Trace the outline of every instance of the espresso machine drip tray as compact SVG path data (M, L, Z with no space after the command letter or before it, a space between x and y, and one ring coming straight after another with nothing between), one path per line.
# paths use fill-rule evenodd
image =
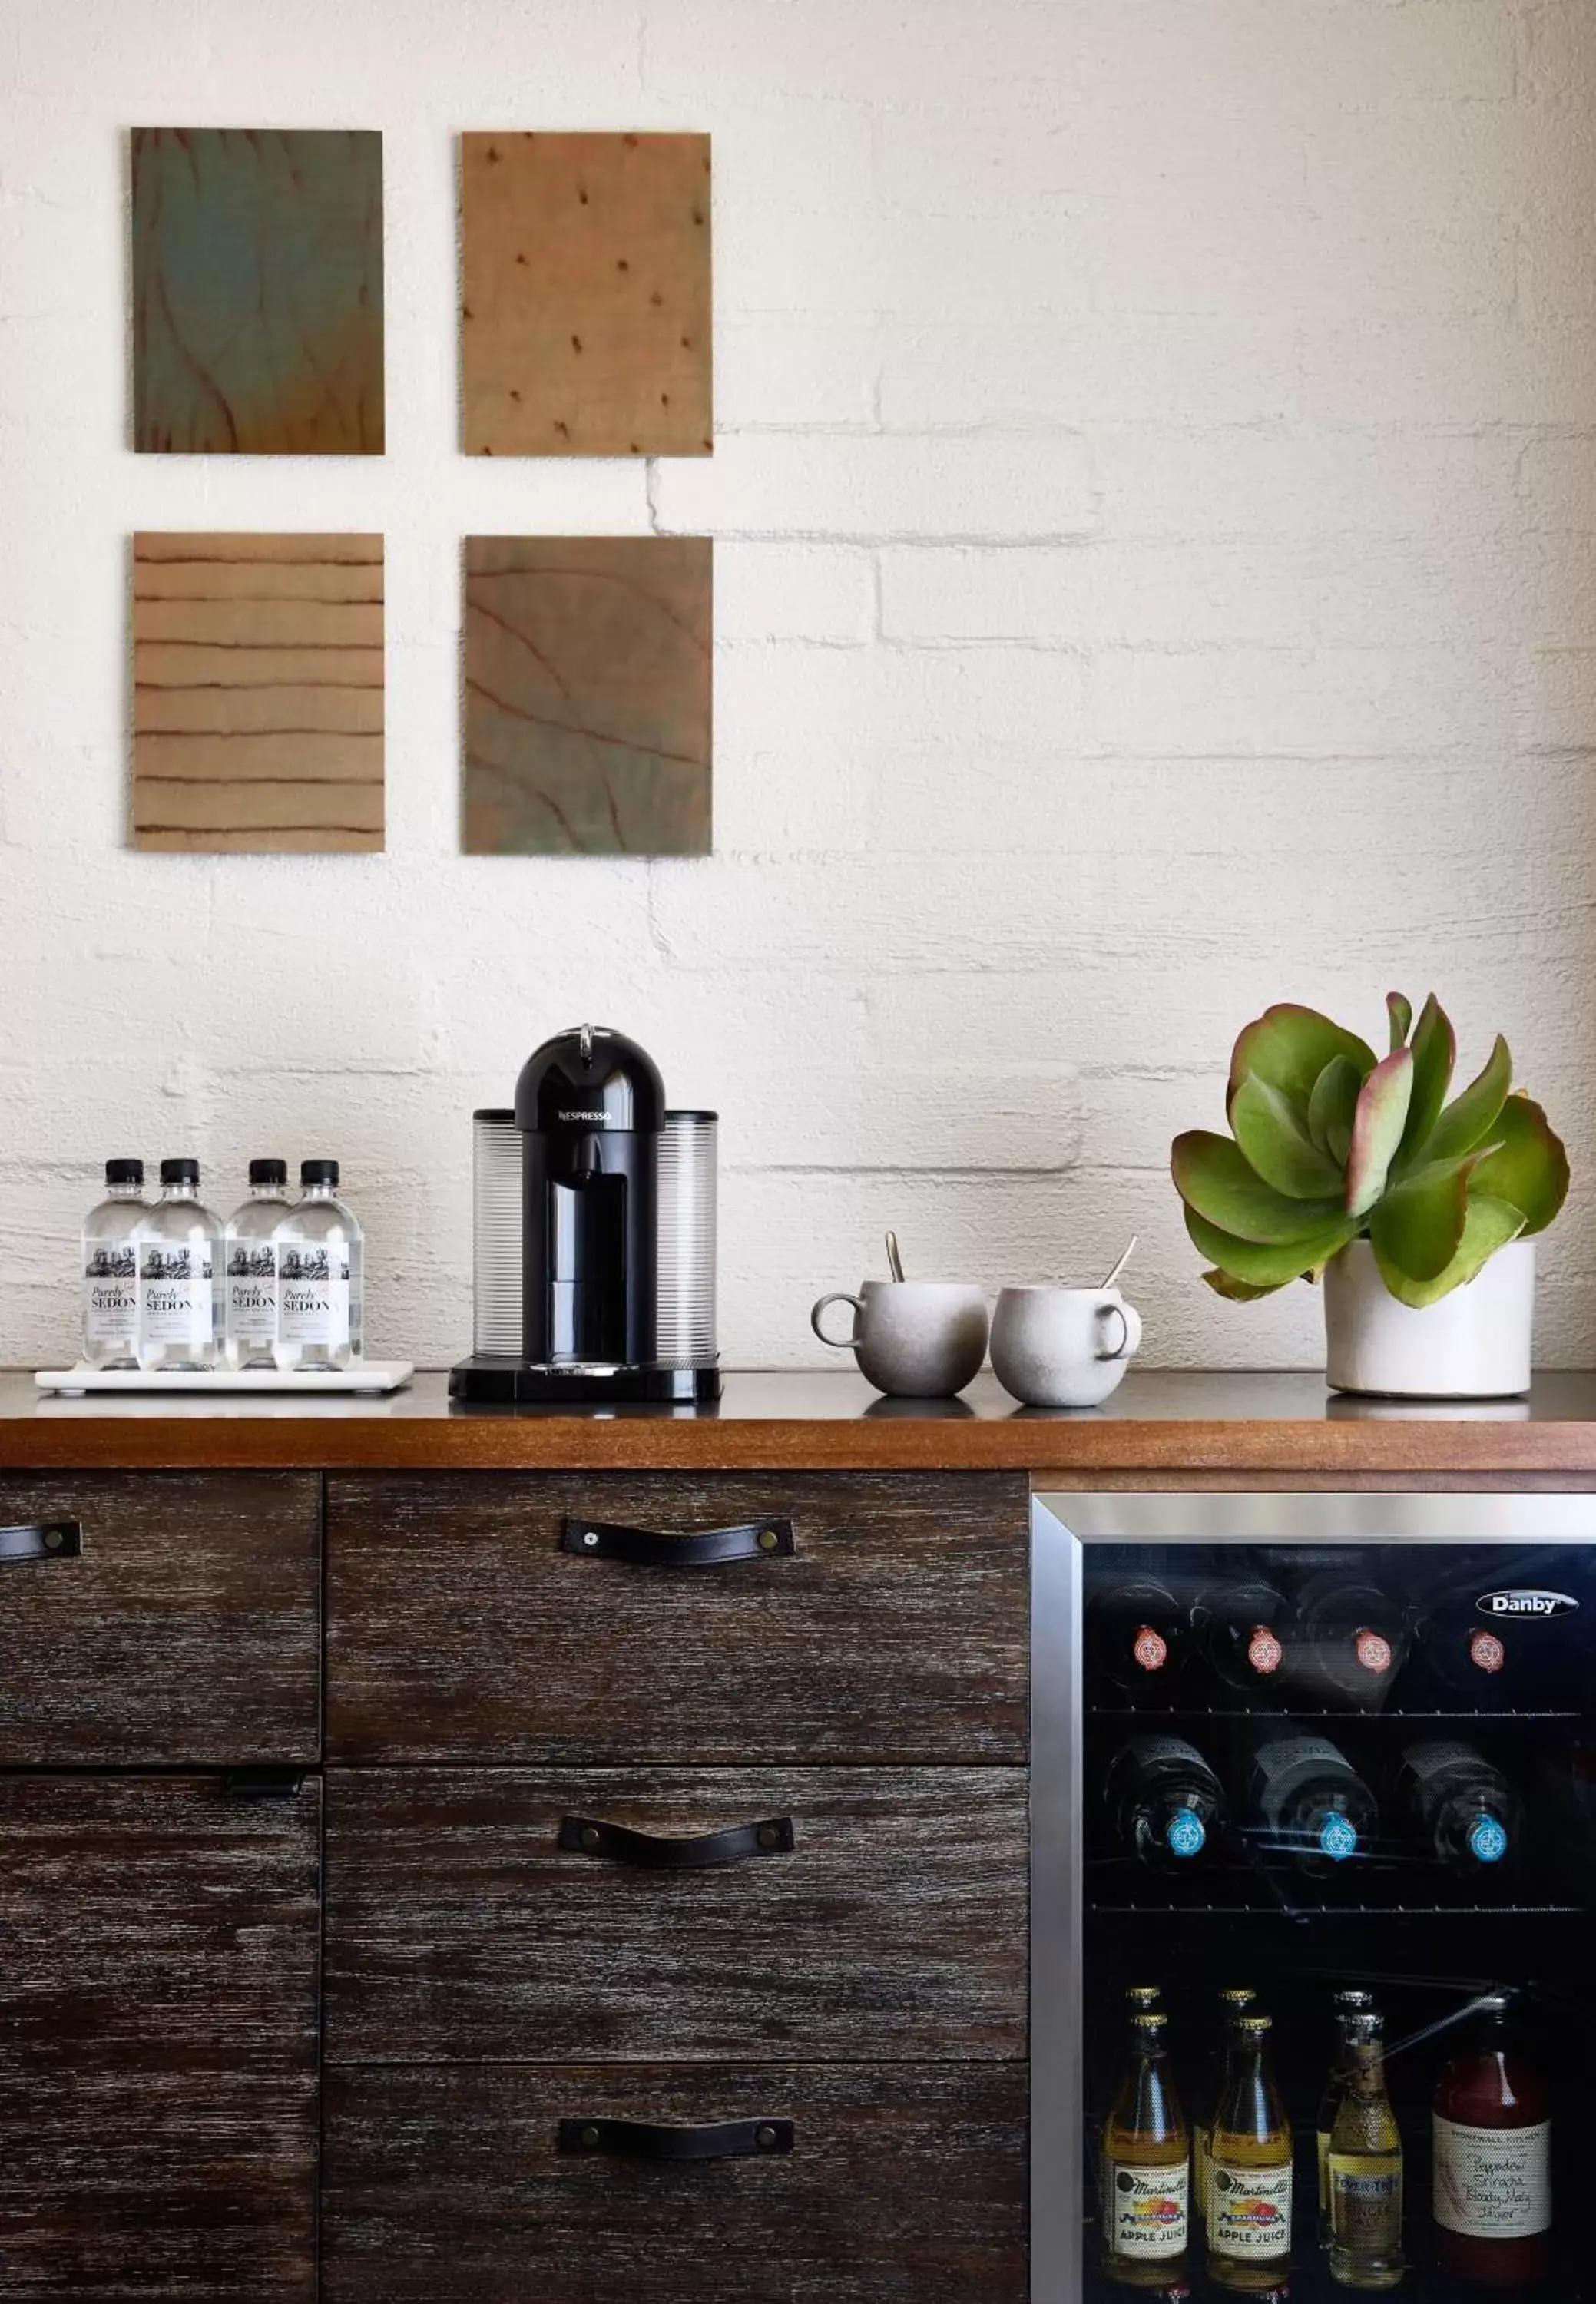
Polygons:
M580 1408L643 1403L696 1407L718 1402L722 1387L718 1366L663 1367L535 1366L514 1359L475 1355L455 1366L450 1374L450 1398L458 1403L497 1406L552 1404Z

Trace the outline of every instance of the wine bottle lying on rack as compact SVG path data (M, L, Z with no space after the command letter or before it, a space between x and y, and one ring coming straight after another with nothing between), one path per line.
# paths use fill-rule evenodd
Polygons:
M1187 1614L1167 1587L1150 1577L1138 1577L1093 1594L1086 1609L1086 1643L1091 1664L1113 1687L1133 1693L1139 1702L1167 1701L1187 1657L1190 1633Z
M1297 1592L1297 1678L1316 1682L1323 1699L1367 1710L1384 1704L1408 1656L1410 1636L1405 1608L1357 1571L1330 1570L1307 1579Z
M1147 1865L1179 1867L1201 1857L1224 1811L1224 1794L1219 1781L1196 1748L1182 1739L1166 1734L1132 1738L1114 1758L1104 1790L1115 1828L1123 1847Z
M1252 1810L1268 1843L1290 1854L1303 1868L1324 1873L1371 1848L1378 1823L1378 1808L1373 1794L1339 1749L1326 1738L1287 1733L1261 1743L1254 1755L1251 1788Z
M1454 1871L1473 1877L1507 1861L1516 1853L1520 1834L1518 1800L1504 1775L1466 1743L1437 1739L1410 1745L1404 1752L1398 1784L1421 1850Z
M1253 1698L1275 1694L1290 1677L1287 1670L1290 1606L1285 1595L1261 1578L1249 1576L1232 1580L1204 1591L1192 1607L1192 1627L1196 1648L1215 1690L1231 1689Z

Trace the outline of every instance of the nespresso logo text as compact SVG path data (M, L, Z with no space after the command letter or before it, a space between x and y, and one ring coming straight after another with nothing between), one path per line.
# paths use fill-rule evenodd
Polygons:
M604 1122L608 1115L601 1109L565 1109L559 1112L558 1118L562 1122Z
M1478 1612L1491 1618L1549 1619L1577 1611L1579 1601L1567 1594L1532 1588L1515 1588L1481 1595L1476 1603Z

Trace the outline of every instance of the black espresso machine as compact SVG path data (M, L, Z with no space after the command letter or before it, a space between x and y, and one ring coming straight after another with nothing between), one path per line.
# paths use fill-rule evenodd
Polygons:
M667 1110L660 1072L644 1050L618 1031L584 1024L544 1042L522 1068L513 1109L483 1109L473 1114L474 1351L451 1372L450 1395L459 1402L488 1404L653 1402L692 1405L720 1397L716 1338L716 1114Z

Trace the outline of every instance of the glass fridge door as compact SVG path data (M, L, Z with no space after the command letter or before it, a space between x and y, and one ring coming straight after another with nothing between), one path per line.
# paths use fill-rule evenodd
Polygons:
M1596 1878L1596 1498L1214 1495L1046 1499L1071 1537L1065 1570L1072 1686L1065 1724L1074 1796L1066 1839L1080 2018L1071 2196L1080 2200L1072 2291L1093 2304L1129 2294L1317 2300L1368 2291L1447 2304L1475 2299L1596 2300L1584 2186L1596 2177L1596 1999L1591 1986ZM1058 1913L1037 1911L1039 1953Z

